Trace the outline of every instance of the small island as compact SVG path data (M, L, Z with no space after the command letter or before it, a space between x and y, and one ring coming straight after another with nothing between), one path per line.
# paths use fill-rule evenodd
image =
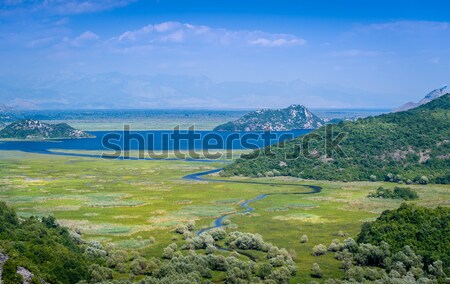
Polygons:
M320 127L326 123L323 120L309 111L307 108L301 105L292 105L284 109L264 109L251 112L236 120L217 126L213 131L263 131L267 130L276 131L284 131L296 129L315 129Z
M10 139L31 140L54 139L74 139L91 138L95 138L95 136L80 130L78 130L65 123L53 124L44 123L37 120L27 119L14 122L10 124L0 131L0 139Z

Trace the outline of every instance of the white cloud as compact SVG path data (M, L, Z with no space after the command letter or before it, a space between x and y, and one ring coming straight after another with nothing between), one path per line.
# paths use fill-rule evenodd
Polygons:
M130 44L135 44L150 43L154 44L161 43L174 43L191 42L226 45L244 45L268 47L275 47L304 45L307 41L294 35L286 34L277 34L258 31L236 30L229 30L220 28L216 28L200 25L193 25L188 23L170 22L163 22L158 24L150 25L145 26L139 29L127 31L118 36L110 39L123 45Z
M177 22L165 22L158 24L154 25L154 30L160 33L168 32L172 31L176 29L179 29L183 27L184 26ZM190 26L186 25L185 27L189 28Z
M62 42L71 46L78 47L84 46L88 44L93 43L99 40L100 38L99 36L91 31L86 31L81 34L75 38L70 39L72 38L65 37Z
M289 39L283 38L273 39L261 38L257 38L259 39L249 41L249 44L253 45L257 45L265 47L275 47L286 46L299 45L303 45L307 42L305 40L296 38Z
M368 50L348 49L349 50L335 51L333 52L329 55L336 57L371 57L379 55L381 53L378 51Z
M7 0L2 2L2 9L0 15L13 15L17 13L29 13L42 12L55 15L66 15L75 14L92 13L110 10L116 8L125 6L137 0L32 0L28 1L12 0Z
M445 22L421 21L394 21L396 22L379 23L371 24L362 26L358 28L358 30L365 31L381 31L402 32L414 32L426 30L445 30L449 28L449 23Z
M86 31L76 38L77 41L95 40L99 39L99 36L94 33L90 31Z

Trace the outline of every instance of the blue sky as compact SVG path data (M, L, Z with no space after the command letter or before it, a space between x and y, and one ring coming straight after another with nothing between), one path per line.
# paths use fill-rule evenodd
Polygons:
M450 1L368 1L263 1L115 0L44 0L1 0L0 8L0 103L35 108L95 108L166 107L239 108L280 107L295 103L316 107L394 107L407 101L417 101L428 92L450 82ZM99 99L115 101L120 103L101 103Z

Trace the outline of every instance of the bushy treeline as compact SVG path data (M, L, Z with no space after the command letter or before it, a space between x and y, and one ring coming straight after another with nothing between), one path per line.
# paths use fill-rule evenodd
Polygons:
M450 208L440 207L434 208L428 208L405 204L403 204L396 210L384 211L378 219L373 222L364 224L358 237L358 243L369 243L375 245L380 245L384 242L389 244L393 252L401 251L405 246L409 246L418 254L423 257L424 264L428 266L439 260L443 262L448 274L449 273L450 261Z
M38 219L33 217L24 220L20 220L13 209L9 208L4 202L0 202L0 250L10 258L4 264L6 268L3 272L3 280L5 284L16 283L22 283L21 277L15 273L18 266L24 267L32 272L35 276L35 281L43 280L52 283L75 283L81 280L88 279L89 275L88 267L90 263L85 258L82 250L73 239L67 229L60 227L52 217Z
M449 232L450 208L440 208L432 209L404 204L398 209L384 212L375 222L364 224L356 242L353 238L348 238L341 242L337 238L327 247L321 244L314 246L312 254L318 256L328 253L334 253L337 260L341 261L345 275L344 279L327 279L324 283L375 283L380 284L439 283L447 283L446 275L450 272L449 267L450 231ZM323 277L323 272L318 264L314 263L311 269L311 276L318 278Z
M182 235L184 240L182 245L172 243L164 249L160 258L147 259L140 257L135 258L130 265L132 275L144 277L137 282L132 278L125 280L112 280L110 273L104 273L117 268L117 263L123 263L127 258L124 252L106 249L105 257L110 267L109 271L99 266L95 267L99 272L96 282L109 283L169 284L176 283L182 284L219 282L233 284L244 283L288 283L290 278L297 273L297 267L291 256L286 249L282 249L265 242L260 235L239 232L235 231L229 232L219 228L197 235L193 233L194 228L192 223L177 228L175 232ZM265 259L257 260L251 255L251 251L265 252ZM112 259L120 258L117 261Z
M283 175L311 179L340 180L384 180L388 175L400 177L396 182L439 183L449 183L450 154L450 95L447 94L429 103L415 109L403 112L393 113L361 119L353 122L345 121L332 126L332 133L329 125L320 128L296 139L284 142L244 155L234 163L226 167L222 174L226 176L241 175L257 177ZM332 141L341 134L346 134L339 144L343 153L336 152L337 147L326 147L325 140Z
M207 259L207 265L202 265L202 269L205 267L211 271L221 271L226 272L223 279L224 283L288 283L291 276L295 275L297 271L297 267L290 253L285 249L276 247L271 244L264 241L261 235L240 232L236 231L228 232L220 228L212 229L197 236L193 235L190 236L185 232L193 227L188 225L184 230L177 229L176 231L184 236L186 244L181 247L182 250L187 250L190 257L194 256L200 259ZM179 261L180 259L187 260L183 257L181 252L177 252L176 246L173 244L168 247L171 253L168 258L165 250L163 256L171 261L175 258ZM254 257L246 252L254 250L266 253L266 261L256 261ZM232 253L228 256L214 255L219 251L227 251ZM206 255L194 253L199 250L203 250ZM249 260L242 260L240 254ZM203 277L210 274L206 273Z
M407 187L395 187L392 191L392 189L382 187L378 187L374 193L370 193L367 197L376 198L393 199L414 200L418 198L418 194L413 190Z
M389 244L381 241L380 245L374 245L366 243L356 243L352 238L348 238L341 243L334 243L333 247L336 259L341 261L343 269L345 273L344 279L329 279L325 283L368 283L387 284L396 283L400 284L423 283L445 283L446 279L443 262L439 260L435 261L428 265L423 262L423 257L415 253L411 247L406 245L399 251L393 250ZM312 271L316 277L320 275L320 267L315 266Z

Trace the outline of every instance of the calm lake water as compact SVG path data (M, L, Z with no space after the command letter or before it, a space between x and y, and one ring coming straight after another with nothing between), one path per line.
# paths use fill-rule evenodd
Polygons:
M168 131L159 130L157 131L134 131L127 133L120 131L106 131L88 132L97 138L79 139L68 139L40 141L6 141L0 142L0 150L11 150L38 153L44 153L49 154L49 150L115 150L119 149L124 150L171 150L210 149L233 150L255 149L273 144L288 139L292 139L309 132L312 130L302 130L282 131L264 132L260 131L254 132L225 132L201 131L189 132L185 130L181 130L177 134L172 130Z

